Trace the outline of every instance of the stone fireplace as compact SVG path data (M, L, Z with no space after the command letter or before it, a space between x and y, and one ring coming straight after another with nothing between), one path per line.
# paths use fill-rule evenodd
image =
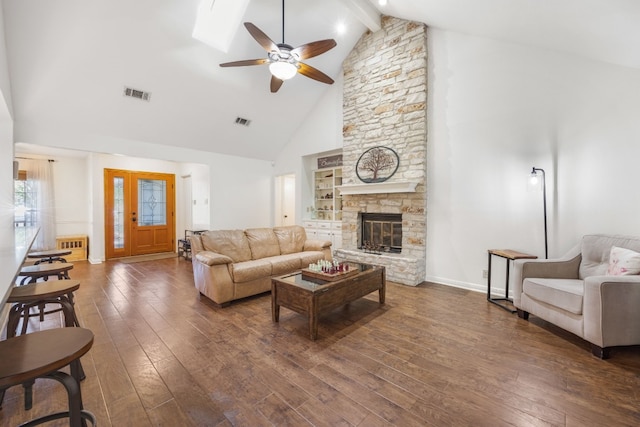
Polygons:
M343 185L339 188L343 197L342 247L335 252L336 259L382 265L386 267L388 280L414 286L424 281L426 270L426 161L427 135L426 111L427 73L427 27L423 24L386 16L382 20L382 29L374 33L366 32L343 63L344 77L343 120ZM360 220L371 214L384 214L396 215L393 227L400 228L400 245L401 251L382 250L372 254L362 249L362 227ZM368 149L380 146L390 148L398 154L399 162L398 169L386 182L364 183L358 178L355 167L359 157Z

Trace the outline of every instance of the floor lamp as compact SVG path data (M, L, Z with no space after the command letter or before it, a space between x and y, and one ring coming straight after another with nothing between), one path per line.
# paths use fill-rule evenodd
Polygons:
M545 252L545 259L548 259L548 244L547 221L546 193L546 182L545 171L540 168L533 167L530 175L531 183L535 185L538 180L538 171L541 172L542 179L543 199L544 223L544 230Z

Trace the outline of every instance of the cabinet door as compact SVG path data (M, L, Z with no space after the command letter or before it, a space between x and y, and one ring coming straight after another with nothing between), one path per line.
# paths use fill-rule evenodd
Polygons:
M340 231L335 231L335 229L332 233L332 250L341 249L342 247L342 232Z
M318 230L317 231L317 239L325 241L325 240L332 241L332 234L330 230L328 229L320 229Z

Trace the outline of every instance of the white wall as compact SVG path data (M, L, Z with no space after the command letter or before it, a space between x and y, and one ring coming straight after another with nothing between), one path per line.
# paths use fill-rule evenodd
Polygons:
M88 235L90 230L91 218L90 200L87 161L85 157L57 157L52 165L56 221L56 236L75 235Z
M5 233L10 231L13 234L13 160L14 155L13 146L13 126L10 87L7 62L4 28L4 22L2 5L0 3L0 230L4 230L0 236L4 236L3 240L8 240Z
M276 159L274 163L274 175L295 174L296 180L296 211L295 215L297 224L302 224L303 219L308 219L309 215L304 207L313 205L313 196L312 183L310 179L310 171L318 167L312 163L311 158L317 154L341 149L343 145L342 132L342 125L343 79L341 75L335 79L335 83L330 86L306 119L299 127L290 141ZM310 156L305 163L303 156Z
M640 71L549 51L450 32L430 29L428 172L427 279L471 288L484 289L483 271L487 263L486 249L511 248L544 257L542 193L527 190L527 176L533 166L545 169L547 176L547 192L550 257L560 256L587 233L623 233L640 235L637 213L640 209L640 198L636 197L634 172L640 152Z
M640 197L636 197L634 173L640 152L640 71L546 50L429 28L427 259L427 280L483 291L487 288L481 272L487 268L487 248L510 248L544 257L542 192L528 185L528 176L533 166L546 170L550 257L561 256L586 233L622 233L640 235L637 213L640 209ZM302 172L300 156L341 147L341 138L335 138L336 116L342 115L342 98L332 91L300 128L276 164L276 170ZM503 286L503 265L496 259L493 287ZM341 82L336 82L331 91L341 90Z

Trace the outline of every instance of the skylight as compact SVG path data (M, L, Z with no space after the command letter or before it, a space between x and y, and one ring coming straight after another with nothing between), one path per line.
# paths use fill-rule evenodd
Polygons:
M249 0L202 0L198 8L197 15L192 37L202 42L226 53L229 48L236 31L239 27L247 7Z

